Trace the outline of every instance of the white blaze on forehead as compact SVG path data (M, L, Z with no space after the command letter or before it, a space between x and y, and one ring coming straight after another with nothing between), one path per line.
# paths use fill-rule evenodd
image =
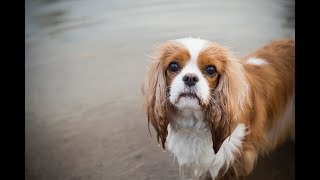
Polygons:
M178 39L176 41L184 45L188 50L190 54L191 58L190 60L192 61L196 61L200 52L206 47L209 42L209 41L204 40L200 39L197 39L189 37L190 38L186 38Z
M263 65L268 63L263 59L259 58L258 58L249 58L246 62L246 64L259 65Z

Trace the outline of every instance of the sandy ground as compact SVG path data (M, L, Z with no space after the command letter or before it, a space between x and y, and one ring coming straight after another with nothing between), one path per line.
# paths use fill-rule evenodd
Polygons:
M178 1L143 0L139 1L119 0L106 1L92 0L68 0L64 1L48 0L26 0L25 63L25 179L31 180L84 179L140 179L171 180L180 178L178 166L167 152L162 151L148 133L146 119L141 108L140 88L151 52L155 45L165 40L189 36L199 37L217 42L230 47L239 57L271 40L281 38L295 38L294 21L294 1L281 0L275 1L254 0L240 1L236 0L220 1L194 1L190 0ZM259 160L257 168L249 179L294 179L295 154L294 143L288 143L274 153Z

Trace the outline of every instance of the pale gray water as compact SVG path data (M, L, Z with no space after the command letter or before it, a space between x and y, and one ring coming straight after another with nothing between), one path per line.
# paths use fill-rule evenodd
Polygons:
M145 117L140 107L140 87L152 49L156 44L166 40L184 37L189 35L217 42L229 47L240 56L258 47L271 40L281 38L295 38L294 1L286 0L272 0L268 1L258 0L199 1L183 0L174 1L146 0L135 1L123 0L86 0L26 0L25 33L25 122L25 179L178 179L179 173L177 163L173 164L172 158L158 147L156 141L149 136ZM258 167L251 179L294 179L294 146L290 144L259 163Z

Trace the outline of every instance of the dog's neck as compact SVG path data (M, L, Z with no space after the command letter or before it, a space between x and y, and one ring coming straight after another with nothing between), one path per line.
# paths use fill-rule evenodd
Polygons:
M172 128L177 131L180 130L189 130L202 131L203 133L209 130L208 128L208 124L205 122L204 117L204 111L200 110L197 110L188 109L184 110L177 110L173 117L172 118L170 123L171 127Z

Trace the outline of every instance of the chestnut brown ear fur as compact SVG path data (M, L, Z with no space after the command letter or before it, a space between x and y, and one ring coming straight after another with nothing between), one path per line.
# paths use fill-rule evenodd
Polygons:
M247 110L247 106L250 106L249 93L249 88L245 74L243 65L241 61L233 57L233 55L227 50L223 48L218 45L213 45L207 48L206 52L210 57L210 51L215 55L211 58L218 58L221 63L221 68L222 68L220 72L217 86L212 90L210 102L206 112L206 119L208 122L211 130L213 146L214 151L217 153L221 146L223 142L231 133L239 121L245 118Z
M146 112L148 120L148 127L150 133L149 123L151 123L157 133L157 142L161 141L161 144L164 150L165 148L165 143L168 132L167 131L167 127L170 121L169 112L173 108L168 101L168 85L166 81L165 72L162 64L164 59L170 56L176 49L178 45L173 42L168 42L163 44L155 51L156 53L146 75L146 78L144 83L142 92L144 97L144 108Z

